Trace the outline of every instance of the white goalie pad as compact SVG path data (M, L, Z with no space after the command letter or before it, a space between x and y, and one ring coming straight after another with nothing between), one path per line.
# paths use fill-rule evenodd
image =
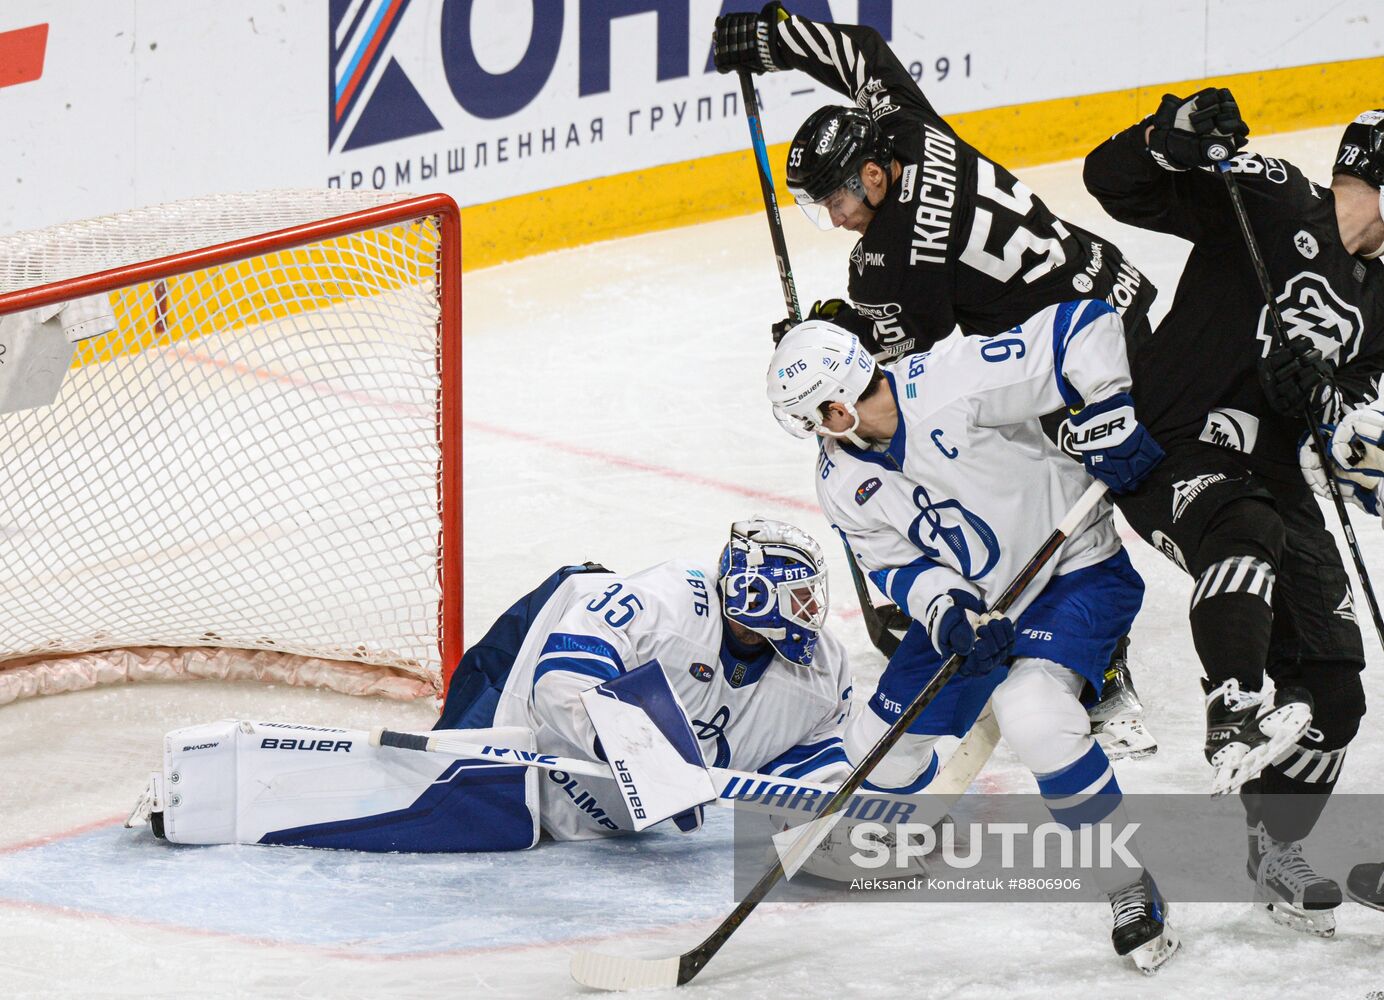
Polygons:
M116 324L108 296L101 294L0 318L0 412L10 412L52 405L71 366L77 342L115 330Z
M270 844L378 851L492 851L525 849L537 842L539 827L537 772L530 768L371 745L368 732L286 724L228 720L176 730L165 737L160 799L164 834L170 842L189 844ZM521 727L458 731L465 740L534 749L533 733Z

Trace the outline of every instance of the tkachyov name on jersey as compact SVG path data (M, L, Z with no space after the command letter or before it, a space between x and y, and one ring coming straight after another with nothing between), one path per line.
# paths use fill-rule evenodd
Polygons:
M955 139L929 124L924 124L924 146L925 156L916 197L918 202L914 222L914 236L911 242L910 264L929 263L944 264L947 260L953 206L955 202L957 153ZM900 200L906 200L901 192Z

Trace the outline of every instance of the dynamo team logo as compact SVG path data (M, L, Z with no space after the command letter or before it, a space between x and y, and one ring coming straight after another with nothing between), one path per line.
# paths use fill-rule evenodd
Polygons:
M329 55L328 64L329 150L341 152L441 130L441 125L389 49L395 34L413 0L331 0L329 7Z

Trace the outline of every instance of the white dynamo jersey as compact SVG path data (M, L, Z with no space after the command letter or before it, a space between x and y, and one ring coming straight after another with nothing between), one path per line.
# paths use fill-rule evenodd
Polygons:
M821 439L817 489L822 508L876 584L915 620L922 621L931 599L953 588L968 589L992 605L1092 482L1082 466L1046 438L1038 421L1041 415L1129 390L1130 380L1121 321L1104 302L1078 301L1050 306L1019 327L993 337L952 337L927 353L910 355L883 367L900 412L899 428L885 449L864 451L840 439ZM1008 614L1016 619L1053 576L1094 565L1120 549L1108 502L1102 502L1031 584Z
M772 654L754 663L740 662L722 649L723 622L713 565L676 559L628 576L590 572L567 577L536 616L505 685L494 721L495 726L524 726L534 730L540 752L593 760L595 734L579 699L580 692L656 659L685 709L706 764L830 782L841 780L849 770L840 741L850 693L850 675L844 647L824 630L810 666L796 665ZM613 781L546 771L541 782L541 816L544 829L556 839L583 839L632 829L632 823Z

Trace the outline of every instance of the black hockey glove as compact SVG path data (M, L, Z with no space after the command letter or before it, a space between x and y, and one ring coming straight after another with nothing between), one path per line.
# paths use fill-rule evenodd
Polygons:
M1152 121L1153 128L1148 138L1148 146L1155 161L1165 169L1178 171L1211 166L1230 157L1245 144L1249 129L1241 117L1238 105L1227 88L1206 88L1187 99L1166 93Z
M862 318L849 303L839 298L820 300L814 303L804 320L824 320L835 323L852 332L859 334L857 327ZM786 333L800 322L788 317L774 324L771 329L774 344L778 345Z
M1310 401L1315 399L1319 388L1330 380L1334 371L1307 337L1299 336L1290 338L1287 346L1276 347L1259 363L1258 371L1260 383L1266 399L1274 410L1282 414L1295 416L1301 414Z
M787 19L788 14L778 2L768 3L760 13L732 13L716 18L713 32L713 57L717 72L726 73L747 70L753 73L773 72L780 68L774 61L772 29L779 21Z

